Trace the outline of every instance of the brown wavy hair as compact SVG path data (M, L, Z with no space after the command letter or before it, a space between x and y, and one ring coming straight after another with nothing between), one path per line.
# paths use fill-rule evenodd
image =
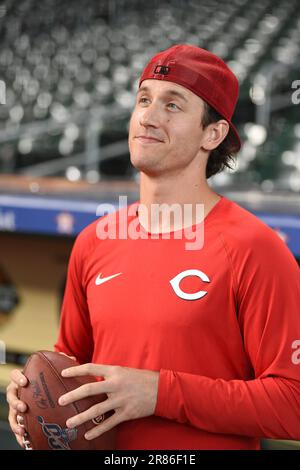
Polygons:
M208 159L206 169L206 177L207 179L216 174L222 171L226 168L233 169L233 165L235 161L234 156L237 152L236 145L232 137L231 131L230 129L225 139L220 143L218 147L211 152ZM212 107L204 101L204 110L202 118L201 124L204 129L210 124L224 118Z

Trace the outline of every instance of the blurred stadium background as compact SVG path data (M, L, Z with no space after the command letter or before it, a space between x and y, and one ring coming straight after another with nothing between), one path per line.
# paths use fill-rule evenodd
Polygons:
M150 56L176 43L190 43L210 50L223 58L237 75L240 83L240 98L234 119L244 143L234 170L224 172L212 178L212 185L224 194L258 215L284 239L299 263L300 257L300 7L298 0L177 0L148 2L140 0L42 0L9 0L0 3L0 78L1 82L0 131L0 339L6 347L6 364L0 365L0 449L18 448L12 435L8 432L7 411L4 394L11 368L22 366L30 353L37 349L52 349L56 337L68 259L75 235L95 217L98 203L109 202L116 207L119 194L128 195L128 203L138 199L138 176L130 164L127 142L128 121L134 103L138 77ZM299 449L300 445L294 441L262 441L264 448Z

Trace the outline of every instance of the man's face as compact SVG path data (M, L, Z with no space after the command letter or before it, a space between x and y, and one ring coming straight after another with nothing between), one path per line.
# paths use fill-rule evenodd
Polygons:
M166 81L151 79L143 81L137 95L135 107L131 117L129 131L129 146L132 165L138 170L150 175L176 174L189 166L193 160L199 156L199 151L204 138L204 132L200 124L204 106L202 99L181 85Z

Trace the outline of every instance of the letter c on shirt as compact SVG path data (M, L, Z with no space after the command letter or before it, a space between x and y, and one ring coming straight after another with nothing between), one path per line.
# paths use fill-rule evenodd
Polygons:
M210 280L206 274L199 270L194 269L190 269L182 272L177 275L172 279L171 278L170 283L176 295L185 300L197 300L203 297L207 294L207 291L203 291L201 290L197 292L193 293L187 293L182 290L179 285L182 279L189 276L197 276L204 282L210 282Z

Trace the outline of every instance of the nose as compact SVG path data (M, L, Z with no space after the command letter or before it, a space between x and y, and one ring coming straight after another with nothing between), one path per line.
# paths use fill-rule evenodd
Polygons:
M158 128L160 124L160 113L157 105L153 102L152 103L147 106L147 107L143 109L140 115L140 125L146 127L151 127Z

